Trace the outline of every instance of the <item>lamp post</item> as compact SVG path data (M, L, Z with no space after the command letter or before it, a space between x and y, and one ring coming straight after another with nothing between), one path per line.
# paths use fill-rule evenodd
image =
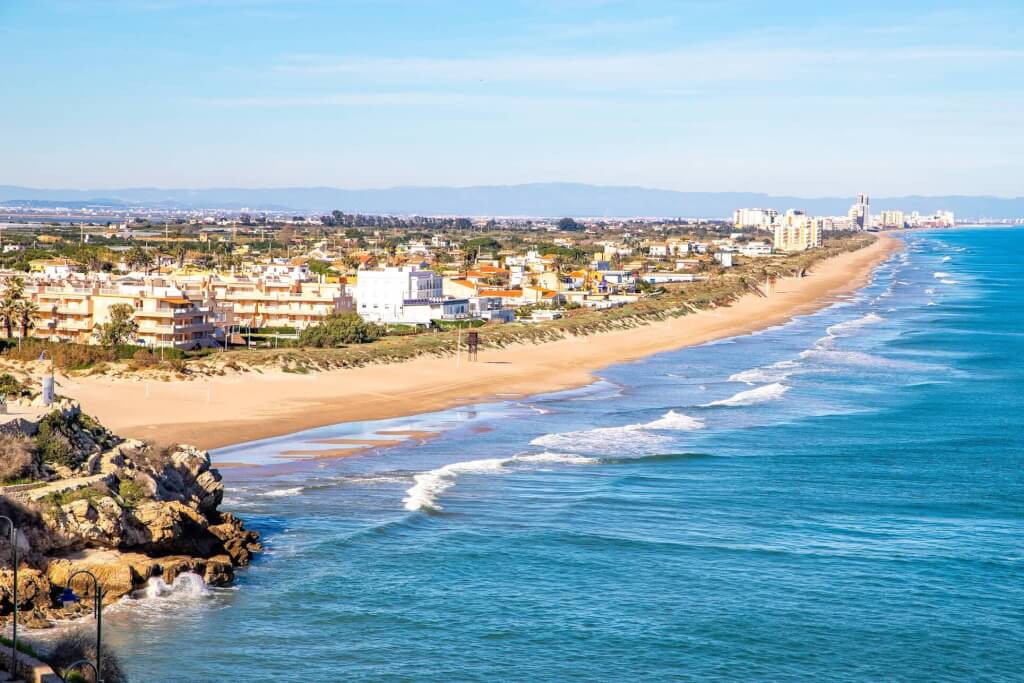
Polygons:
M16 527L12 519L6 516L0 515L0 520L4 520L8 523L12 557L12 568L13 572L12 587L13 618L12 627L12 652L11 673L14 674L16 669L17 653L18 581L17 532Z
M103 590L96 576L90 571L86 569L79 569L71 574L67 581L67 586L62 593L60 600L62 604L69 602L77 602L82 599L73 591L72 586L73 580L82 573L92 579L94 590L94 614L96 621L96 647L95 662L90 664L94 670L97 683L103 683L99 673L101 665L102 654L101 650L102 642L102 608Z
M90 661L86 659L82 659L72 663L64 669L64 674L62 677L62 681L67 681L70 674L73 670L82 666L87 666L93 670L93 678L99 683L103 683L99 678L99 674L95 665Z

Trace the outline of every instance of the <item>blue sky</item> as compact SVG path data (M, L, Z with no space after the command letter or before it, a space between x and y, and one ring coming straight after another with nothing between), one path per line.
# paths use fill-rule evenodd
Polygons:
M756 191L801 195L995 194L1021 196L1024 173L1024 2L808 2L548 0L490 1L384 0L0 0L0 59L4 107L0 107L0 183L42 187L215 187L458 185L572 181L698 191Z

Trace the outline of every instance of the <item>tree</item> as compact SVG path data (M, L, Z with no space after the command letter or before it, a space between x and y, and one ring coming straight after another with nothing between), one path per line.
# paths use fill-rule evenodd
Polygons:
M323 260L311 259L307 264L310 271L319 275L323 275L325 276L329 274L331 270L331 264Z
M558 229L564 231L581 231L585 227L581 224L576 222L573 218L566 217L559 220L557 224Z
M27 338L29 330L33 327L38 316L39 308L35 303L29 300L23 299L17 303L16 312L16 319L20 329L22 338Z
M177 244L173 250L173 255L176 260L179 269L183 267L188 254L188 248L183 244Z
M108 310L109 322L97 324L94 329L94 335L102 345L109 347L130 343L136 336L138 332L138 325L134 318L134 308L129 304L114 304Z
M0 320L3 324L6 332L6 336L9 340L13 335L13 328L20 323L20 305L24 298L24 280L20 277L15 276L7 279L5 292L3 298L0 302Z
M357 313L341 313L327 316L321 324L307 328L301 332L298 342L300 346L309 346L323 348L332 348L355 343L367 343L375 340L383 335L383 329L379 325L365 322Z
M146 250L139 246L134 246L125 254L124 261L130 270L137 270L148 269L153 262L153 258Z

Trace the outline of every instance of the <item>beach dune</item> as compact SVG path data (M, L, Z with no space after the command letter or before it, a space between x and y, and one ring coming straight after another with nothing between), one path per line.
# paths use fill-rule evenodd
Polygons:
M700 312L677 319L583 337L482 351L477 363L463 359L425 357L398 364L371 366L300 375L278 372L240 374L185 382L144 382L98 377L59 377L59 392L80 401L84 409L120 435L166 443L187 443L208 449L286 434L334 423L409 415L497 398L509 398L582 386L594 380L593 373L612 364L634 360L655 353L746 333L785 322L795 315L810 312L865 284L873 268L901 244L897 239L883 235L870 246L818 263L807 277L780 280L769 298L747 295L728 307Z

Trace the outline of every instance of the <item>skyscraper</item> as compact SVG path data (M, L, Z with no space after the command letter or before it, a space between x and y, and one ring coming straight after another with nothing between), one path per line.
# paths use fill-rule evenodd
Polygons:
M850 208L848 215L855 230L865 230L871 226L870 219L870 203L869 196L863 192L857 195L856 202Z

